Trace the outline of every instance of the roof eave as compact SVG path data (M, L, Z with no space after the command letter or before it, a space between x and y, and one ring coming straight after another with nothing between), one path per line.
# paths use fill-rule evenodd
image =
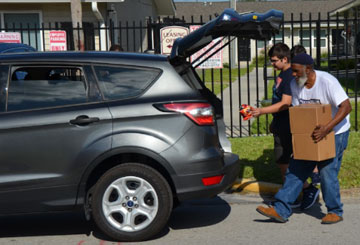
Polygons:
M174 3L173 0L154 0L154 2L156 6L158 15L171 15L171 16L175 15L176 8Z
M354 0L354 1L347 3L347 4L340 7L334 10L329 12L330 17L331 16L335 16L338 12L340 14L346 11L359 5L360 5L360 0Z

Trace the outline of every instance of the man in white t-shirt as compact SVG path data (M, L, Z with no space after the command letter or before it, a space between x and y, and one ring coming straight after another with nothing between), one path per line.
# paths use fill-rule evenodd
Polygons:
M343 152L347 146L350 126L349 115L352 109L349 99L347 95L337 79L327 72L319 71L313 69L313 59L308 55L304 53L296 55L292 60L292 67L294 79L291 84L292 98L292 104L297 105L303 103L313 103L330 104L332 107L332 120L325 125L318 125L314 130L312 134L313 140L317 142L321 141L324 137L332 131L335 131L335 136L336 154L335 158L319 162L291 159L290 164L284 185L275 196L276 202L270 207L265 207L259 206L257 209L258 212L279 222L286 222L292 213L290 204L293 203L301 191L304 182L311 174L316 165L318 167L321 178L321 189L323 194L323 198L328 212L326 216L322 218L322 224L333 224L343 220L342 216L343 212L340 196L340 190L338 176L342 160Z

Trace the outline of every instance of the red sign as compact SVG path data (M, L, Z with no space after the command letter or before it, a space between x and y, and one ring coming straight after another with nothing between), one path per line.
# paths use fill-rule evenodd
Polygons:
M49 37L50 41L50 51L65 51L67 50L66 31L50 31Z
M21 34L16 32L0 32L0 43L21 43Z
M208 45L201 49L191 56L191 62L195 61L195 60L203 54L206 53L204 56L194 64L195 66L203 60L213 54L216 50L220 49L222 45L221 42L215 47L213 47L207 54L207 50L215 44L220 40L221 40L219 37L218 39L212 40ZM204 69L215 68L223 68L222 60L223 56L223 50L221 49L215 54L210 58L199 66L198 68ZM190 27L190 32L194 31L200 28L202 26L198 25L193 25L191 26Z

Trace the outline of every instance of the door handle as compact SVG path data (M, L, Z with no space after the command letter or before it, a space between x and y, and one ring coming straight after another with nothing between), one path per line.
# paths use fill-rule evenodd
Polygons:
M95 122L99 122L101 120L97 117L89 117L86 115L81 115L79 116L74 119L70 120L70 124L78 125L81 126L85 126Z

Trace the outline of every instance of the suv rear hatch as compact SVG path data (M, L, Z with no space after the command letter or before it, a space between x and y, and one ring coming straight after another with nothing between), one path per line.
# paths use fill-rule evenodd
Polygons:
M280 26L283 19L283 12L275 10L270 10L264 13L253 13L255 12L240 14L232 9L225 9L221 15L205 24L197 30L192 32L183 38L176 39L173 45L169 60L176 70L189 85L200 92L212 105L215 109L220 142L223 148L227 152L231 152L231 145L226 137L225 130L225 126L223 120L223 109L221 100L208 89L205 86L195 71L194 65L197 61L197 66L206 60L206 58L199 63L197 59L191 63L188 62L190 56L209 44L211 41L220 37L226 38L231 36L245 38L261 40L268 40L275 34L279 32ZM218 45L216 44L207 50L209 51ZM217 52L215 52L207 58L209 58ZM227 46L228 43L221 47ZM220 49L215 51L220 51Z

